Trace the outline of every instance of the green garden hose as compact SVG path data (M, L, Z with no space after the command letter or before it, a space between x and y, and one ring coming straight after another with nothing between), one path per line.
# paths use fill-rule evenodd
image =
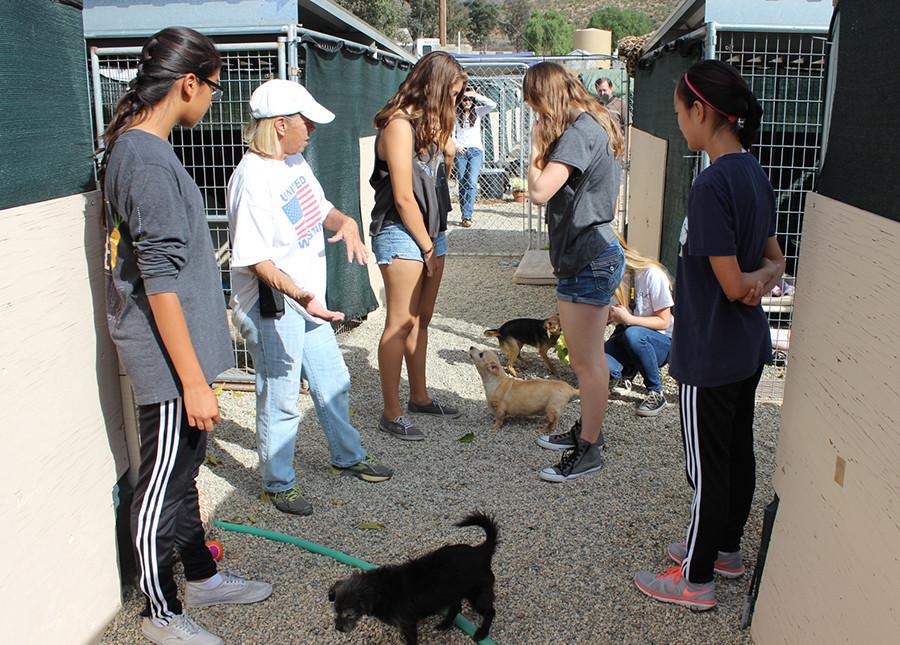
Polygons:
M227 531L243 533L279 542L290 544L319 555L324 555L344 564L365 570L376 569L377 565L361 560L337 550L293 536L264 529L221 521L214 521L214 525ZM475 626L461 614L457 614L454 620L454 624L470 637L474 636ZM492 639L486 638L478 641L479 645L496 645Z

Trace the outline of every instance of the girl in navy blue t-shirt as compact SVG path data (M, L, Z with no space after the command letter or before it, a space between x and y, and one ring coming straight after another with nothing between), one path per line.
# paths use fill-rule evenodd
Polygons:
M685 543L670 544L668 554L679 565L659 575L644 571L634 577L639 589L653 598L706 611L717 604L713 572L732 579L745 572L739 546L755 489L755 464L752 429L757 386L764 363L771 360L770 330L759 299L780 280L785 261L774 233L775 201L770 181L757 160L749 152L761 122L762 107L735 68L719 61L704 61L691 67L677 84L674 101L679 127L691 150L707 152L711 164L697 178L690 192L688 214L680 235L675 300L677 304L669 373L679 382L680 408L688 480L694 492Z

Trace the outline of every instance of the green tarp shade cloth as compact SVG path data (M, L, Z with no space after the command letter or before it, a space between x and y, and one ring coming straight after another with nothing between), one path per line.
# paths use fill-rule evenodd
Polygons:
M304 84L315 98L337 116L332 123L318 127L304 155L311 165L328 198L337 208L356 220L361 227L359 188L359 138L376 134L372 122L375 114L393 94L408 72L408 66L388 65L365 54L342 47L336 51L331 47L323 49L311 42L305 42L302 47L305 57ZM359 319L378 307L377 301L369 283L367 267L347 263L344 243L327 245L327 300L330 309L344 312L348 320ZM366 240L367 231L360 231Z
M93 147L81 10L70 4L55 2L4 2L0 3L0 87L4 87L0 106L0 210L94 190Z

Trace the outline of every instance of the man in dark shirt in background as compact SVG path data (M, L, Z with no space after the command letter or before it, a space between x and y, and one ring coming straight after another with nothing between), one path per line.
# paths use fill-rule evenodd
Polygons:
M614 118L618 119L620 127L624 130L625 124L625 115L623 103L621 97L615 97L613 93L613 82L607 77L601 77L595 81L595 88L598 101L605 106Z

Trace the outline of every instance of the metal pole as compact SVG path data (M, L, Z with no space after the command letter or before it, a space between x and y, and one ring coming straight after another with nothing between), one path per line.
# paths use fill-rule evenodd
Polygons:
M99 65L99 57L96 47L90 47L91 69L91 76L93 92L94 115L96 128L97 146L98 150L103 150L104 146L103 134L105 127L103 113L102 93L100 72Z
M718 24L713 21L706 23L706 39L705 58L708 60L714 60L716 56L717 34ZM707 152L703 151L701 155L701 172L710 165L709 156Z
M287 71L289 80L299 82L299 61L297 47L298 42L297 25L289 25L288 30L288 67Z
M279 37L278 42L278 79L287 79L286 68L286 37Z

